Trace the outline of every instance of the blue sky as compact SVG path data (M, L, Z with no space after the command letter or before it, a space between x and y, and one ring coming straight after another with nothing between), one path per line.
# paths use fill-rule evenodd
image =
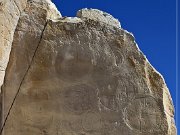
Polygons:
M176 0L52 0L56 5L60 11L63 16L75 16L77 10L87 7L88 8L96 8L107 12L114 16L114 17L119 19L123 28L133 33L140 48L146 56L150 62L164 77L168 87L169 88L175 105L176 103Z

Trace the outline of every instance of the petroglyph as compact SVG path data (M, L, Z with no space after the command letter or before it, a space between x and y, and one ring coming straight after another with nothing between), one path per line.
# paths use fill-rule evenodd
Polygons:
M122 28L119 21L109 14L95 9L83 9L77 12L77 17L62 17L53 3L49 0L8 0L4 3L0 2L0 10L5 7L0 13L0 31L2 42L0 42L0 85L3 85L0 99L1 111L1 135L102 135L176 135L176 130L174 122L174 110L170 94L162 76L153 68L138 47L134 39L133 35Z

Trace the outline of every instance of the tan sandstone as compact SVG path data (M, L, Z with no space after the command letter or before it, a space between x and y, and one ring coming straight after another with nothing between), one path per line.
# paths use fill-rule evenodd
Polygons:
M176 128L174 122L174 110L171 97L168 89L163 78L151 65L138 47L132 34L121 28L120 22L107 13L94 9L83 9L77 12L77 17L63 17L50 0L20 0L8 0L0 2L0 30L1 34L0 39L0 65L1 99L1 123L2 135L121 135L176 135Z

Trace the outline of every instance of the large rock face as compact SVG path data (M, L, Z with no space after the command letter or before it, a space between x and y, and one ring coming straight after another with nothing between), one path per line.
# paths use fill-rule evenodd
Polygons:
M7 1L7 7L14 9L0 11L1 14L10 14L8 21L11 25L4 23L1 26L0 31L6 30L10 32L7 34L1 32L0 67L2 67L2 74L0 78L3 85L1 94L2 98L1 100L2 104L1 133L4 135L121 135L176 135L176 129L174 123L174 111L170 94L166 85L161 75L153 68L137 46L134 39L133 35L122 29L118 20L114 18L110 15L101 11L93 9L83 9L77 12L77 17L62 17L53 4L48 0L29 0L27 1ZM13 8L11 2L15 3ZM4 49L8 46L8 50ZM2 2L1 6L5 5Z

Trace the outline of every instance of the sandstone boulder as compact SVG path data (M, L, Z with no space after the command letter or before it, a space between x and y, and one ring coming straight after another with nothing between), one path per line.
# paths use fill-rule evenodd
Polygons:
M121 28L119 21L108 14L96 9L83 9L77 12L77 17L62 17L53 4L48 0L30 0L25 4L25 8L19 13L13 27L8 31L12 32L9 44L9 51L7 56L1 55L6 63L4 67L5 81L3 74L1 77L3 83L1 95L2 95L2 110L1 127L3 135L102 135L176 135L176 130L174 122L174 110L171 97L168 89L163 78L151 65L143 54L139 49L132 34ZM2 39L5 43L6 39L1 35ZM23 2L18 1L19 5L23 5ZM14 10L12 16L16 16Z

